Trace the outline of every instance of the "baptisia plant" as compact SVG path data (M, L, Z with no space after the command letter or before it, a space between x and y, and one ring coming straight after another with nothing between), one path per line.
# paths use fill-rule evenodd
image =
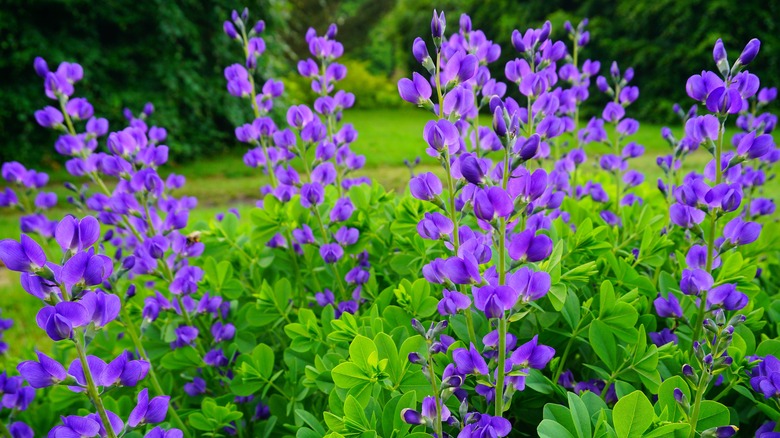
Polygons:
M49 436L58 437L76 436L89 437L101 436L118 437L130 430L165 421L170 397L162 395L149 400L147 388L140 392L137 405L125 420L105 407L105 391L117 387L134 387L147 376L150 366L148 361L135 358L132 353L125 351L107 361L86 352L89 344L96 334L118 318L122 305L120 298L111 292L111 285L128 272L121 265L115 270L113 260L100 252L96 245L100 237L100 225L94 217L87 216L77 221L69 216L58 224L55 231L55 238L62 250L62 258L53 260L48 257L39 244L23 233L20 241L6 239L0 242L0 259L9 269L20 272L23 288L41 300L42 306L36 317L36 322L51 340L71 345L77 358L67 366L41 352L37 352L37 359L21 362L17 368L22 377L35 389L65 384L74 392L83 393L90 402L94 411L86 416L68 415L62 417L62 424L56 426L49 432ZM170 437L183 436L182 431L168 431ZM153 430L145 436L155 436Z
M416 39L414 52L431 75L429 80L415 72L413 79L399 80L399 92L404 99L431 110L436 117L426 125L423 136L428 146L427 153L439 160L444 171L444 183L433 173L418 174L410 182L411 195L434 206L436 210L425 214L417 228L423 238L440 242L444 255L431 261L422 270L427 281L443 286L439 312L445 319L426 330L419 322L413 321L413 326L427 341L428 349L410 354L410 362L422 364L433 393L423 401L422 410L406 410L403 415L406 422L429 426L437 437L459 431L459 436L506 436L511 430L510 422L503 418L514 393L525 389L525 379L531 369L543 369L554 355L554 350L539 343L537 335L518 347L518 338L508 329L532 311L531 302L543 297L550 290L551 277L537 266L552 253L552 239L539 231L550 225L545 219L545 210L558 207L564 194L547 186L547 173L542 169L530 170L524 165L537 155L543 142L563 131L553 111L546 112L534 103L548 98L549 86L557 80L552 65L565 54L565 48L549 39L550 26L548 22L541 30L530 29L519 41L521 51L532 61L511 61L512 78L528 98L527 108L521 108L512 98L502 100L499 95L487 96L493 117L493 133L499 141L497 162L467 150L461 120L477 110L468 88L477 78L477 54L445 43L446 20L443 13L434 12L431 26L434 56L428 55L426 44ZM448 325L466 324L457 341L445 333ZM469 27L470 19L461 17L461 28ZM448 362L440 377L436 370ZM458 402L448 406L453 394ZM431 101L435 89L436 102Z

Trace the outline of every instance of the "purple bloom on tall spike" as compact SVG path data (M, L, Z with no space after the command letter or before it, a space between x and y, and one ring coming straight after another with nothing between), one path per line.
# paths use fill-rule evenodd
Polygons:
M489 375L489 370L485 361L485 360L476 348L473 343L471 343L469 349L463 348L455 349L452 354L454 363L458 373L466 375L467 374Z
M531 340L517 348L510 357L510 360L513 365L523 368L529 367L535 369L543 369L555 354L555 350L551 347L538 344L538 335L535 335Z
M743 65L747 65L754 60L760 49L760 40L753 38L747 44L738 58L738 62Z
M442 184L438 177L434 174L429 172L418 175L411 179L409 184L412 196L418 199L428 201L432 200L442 193Z
M355 208L352 202L349 198L345 197L337 200L332 209L330 213L330 218L332 222L342 222L348 220L351 216L355 209Z
M606 106L602 114L602 118L606 121L612 123L616 123L624 117L625 113L625 109L619 104L613 102L609 102Z
M651 341L658 347L671 343L678 344L678 339L677 335L668 328L664 328L659 332L649 332L648 335Z
M665 300L660 293L654 301L654 306L659 317L670 318L683 318L683 312L677 297L670 292Z
M450 291L444 288L443 293L443 297L440 301L437 308L439 312L442 316L457 314L459 310L469 309L471 302L467 295L466 295L456 291Z
M48 437L59 438L80 438L85 437L89 438L98 436L101 428L100 422L88 417L82 417L74 415L61 417L62 425L55 426L49 433Z
M551 284L551 279L548 273L543 271L534 272L529 267L523 267L507 276L507 285L517 291L521 300L526 302L538 300L543 297L549 292Z
M195 397L205 393L207 388L207 384L205 380L198 377L194 377L192 382L184 384L184 391L191 397Z
M79 303L85 307L93 324L97 328L103 327L118 317L121 307L121 303L119 297L113 294L106 293L100 290L93 292L91 291L84 294L80 300Z
M709 290L713 286L714 281L711 275L703 269L684 269L682 273L682 278L680 282L680 288L682 292L688 295L694 295L699 296L701 292Z
M343 248L340 245L333 243L327 244L321 246L319 251L322 258L325 262L330 264L338 262L342 258L344 254Z
M33 388L38 389L54 385L67 379L68 376L64 366L57 361L38 351L37 353L38 361L23 361L16 367L20 374L29 384Z
M63 266L60 275L60 279L65 285L69 289L77 285L85 287L100 285L110 276L113 271L113 262L109 257L102 255L95 255L90 252L81 252L68 259Z
M513 211L513 203L506 191L499 187L495 186L487 189L481 189L476 192L474 198L474 211L476 216L480 219L487 221L492 221L500 217L507 218Z
M175 330L176 339L171 342L171 348L174 349L181 348L187 346L194 346L199 332L197 328L189 326L179 326Z
M442 274L452 282L456 284L469 284L479 282L480 278L480 275L477 261L471 253L464 253L462 257L451 257L444 262L441 267Z
M537 236L533 230L526 230L520 233L512 235L508 249L509 256L514 260L533 262L541 261L547 258L552 252L552 240L548 236L541 234Z
M301 205L306 208L310 208L315 207L319 205L323 202L324 198L324 189L320 183L315 182L313 183L308 183L303 185L300 192L301 194Z
M38 243L23 233L20 242L9 239L0 240L0 259L9 270L20 272L29 272L43 268L46 263L46 256L43 250Z
M474 304L476 308L484 312L487 318L503 318L506 311L512 309L519 299L519 292L511 287L507 286L497 286L488 285L474 289Z
M774 355L768 355L751 371L751 376L750 383L754 391L761 393L768 399L774 397L780 396L780 361Z
M692 245L686 256L686 263L690 269L706 269L707 251L707 247L703 245ZM721 263L721 260L717 252L717 250L713 249L713 257L712 268L714 269L719 267Z
M89 323L89 315L85 307L79 303L73 302L60 302L53 306L46 306L39 311L36 317L36 321L39 327L44 330L51 339L55 341L72 338L74 334L73 329L76 327L81 327Z
M108 363L98 378L102 386L111 386L115 385L122 386L136 386L138 382L144 379L148 373L150 366L148 362L141 360L133 360L131 354L127 350Z
M170 396L159 396L149 400L148 389L144 388L139 394L137 398L138 402L136 406L132 411L128 419L128 425L134 428L140 425L158 423L164 421L167 414Z
M435 9L433 12L433 17L431 23L431 29L432 35L435 40L443 37L446 27L446 21L445 16L443 11L437 15L437 11Z
M728 222L724 228L723 234L726 239L726 241L734 245L745 245L753 242L757 240L760 234L762 226L758 223L745 221L740 217L736 217Z
M707 305L709 309L717 306L721 306L726 310L730 311L742 309L748 304L748 297L743 293L736 290L736 284L725 284L712 288L707 296Z
M466 425L459 434L458 438L498 437L496 438L506 437L512 431L512 426L510 422L502 417L485 414L475 413L472 418L472 422Z
M700 223L705 219L706 215L704 212L696 208L678 203L674 203L670 208L670 216L672 223L684 228L692 228Z
M398 90L402 99L408 102L418 105L422 105L430 101L432 90L430 83L418 73L414 71L412 80L403 77L398 83Z
M451 234L454 228L452 221L446 216L437 212L425 213L423 220L420 221L417 226L418 233L424 238L436 240Z

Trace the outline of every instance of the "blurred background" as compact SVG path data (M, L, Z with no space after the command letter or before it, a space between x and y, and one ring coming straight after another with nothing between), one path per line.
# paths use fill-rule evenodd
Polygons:
M780 85L780 35L776 18L780 17L780 1L759 0L595 0L575 1L553 0L442 0L263 0L259 1L147 0L3 0L0 5L0 76L2 80L0 114L0 161L16 160L38 167L56 169L59 164L53 149L53 133L36 125L32 112L50 103L43 93L42 80L35 75L32 65L35 56L42 56L53 66L65 60L83 64L86 78L77 85L77 95L86 97L95 105L96 114L110 119L114 130L123 126L122 109L126 106L138 112L147 100L155 104L154 124L167 127L173 162L183 164L197 157L241 153L246 149L233 138L233 127L250 119L246 103L226 93L223 67L241 61L240 48L222 33L222 23L233 9L249 8L254 19L263 18L268 26L264 34L268 49L261 61L266 76L284 80L286 90L275 115L283 115L290 102L312 102L308 83L297 76L296 61L309 56L303 33L311 26L322 33L332 21L339 25L338 39L344 43L349 74L341 87L356 94L355 124L403 124L411 109L397 96L396 81L418 67L409 50L416 35L430 40L430 15L433 7L446 11L449 33L457 31L459 14L470 13L475 29L480 29L503 49L500 61L493 64L493 76L504 80L503 64L516 56L509 40L512 30L540 26L547 18L553 23L554 37L566 41L562 24L568 19L576 25L584 16L590 19L591 42L580 57L601 60L604 73L613 59L623 67L634 66L641 95L630 116L656 124L673 121L672 103L691 104L684 91L686 78L704 68L714 68L710 53L715 39L722 37L733 61L751 37L762 39L761 53L750 69L762 79L762 86ZM588 104L595 115L605 102L594 87ZM378 116L364 116L375 109Z

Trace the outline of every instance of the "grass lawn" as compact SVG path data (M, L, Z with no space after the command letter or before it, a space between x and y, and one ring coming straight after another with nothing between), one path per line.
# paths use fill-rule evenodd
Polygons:
M435 160L425 154L425 143L422 137L423 127L431 115L420 109L410 107L405 109L348 111L345 115L345 122L353 123L359 134L353 150L366 156L366 167L359 174L369 176L386 187L398 191L405 190L410 174L403 164L404 159L412 160L417 156L422 157L422 164L417 170L428 170L443 173ZM187 176L187 184L177 194L196 196L200 205L192 212L191 223L212 217L217 213L237 206L243 213L252 208L258 196L258 187L266 181L258 170L244 166L242 156L244 151L237 142L234 152L189 163L165 165L162 173L177 173ZM36 299L23 292L18 284L18 275L0 268L0 308L5 316L14 318L17 324L6 336L6 342L10 341L12 358L17 353L35 348L46 349L48 339L34 325L34 315L39 307ZM655 182L661 173L655 162L656 156L668 153L668 146L660 135L661 125L643 125L632 139L646 147L646 155L631 162L631 167L647 174L643 194L655 191ZM19 238L18 218L19 214L0 210L0 238ZM62 206L67 207L65 199L68 193L62 186L63 181L73 180L64 170L51 171L50 190L57 192ZM585 149L590 157L585 172L594 175L597 165L595 157L609 151L604 146L592 145ZM706 150L696 151L686 164L687 169L701 169L710 158ZM69 211L62 207L51 212L50 217L57 218ZM779 187L777 181L772 181L767 189L773 191ZM680 132L679 127L674 127L675 132ZM484 122L491 122L486 116Z

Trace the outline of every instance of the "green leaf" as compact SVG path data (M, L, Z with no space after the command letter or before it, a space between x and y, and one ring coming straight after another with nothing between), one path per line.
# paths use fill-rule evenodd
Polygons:
M613 422L618 438L641 437L644 432L648 429L653 422L654 414L653 406L644 394L640 391L634 391L618 400L613 410Z
M667 416L664 420L676 422L685 418L685 414L680 406L674 398L674 389L677 388L681 389L689 401L692 400L691 393L688 383L681 376L671 376L664 381L660 386L658 392L658 401L656 405L656 413L660 414L665 411Z
M701 402L699 417L696 426L696 431L700 432L710 428L729 425L730 421L730 414L727 407L717 402L709 400L705 400Z
M251 356L255 366L261 376L268 380L273 375L274 361L274 352L268 345L260 344L253 349Z
M295 409L295 414L315 432L318 434L315 436L323 436L326 432L326 431L314 415L303 409Z
M174 371L189 368L200 367L205 365L202 359L198 353L194 348L184 347L185 348L180 348L166 354L161 360L161 364L163 368Z
M573 435L561 424L549 419L542 420L537 428L537 432L540 438L577 438Z
M617 350L616 341L609 328L606 324L599 320L593 320L590 325L589 330L589 341L591 346L596 354L605 364L610 371L615 371L617 366Z
M369 361L375 361L377 357L377 348L372 340L362 335L357 335L350 345L349 350L350 356L350 360L362 369L367 370L369 367ZM373 359L371 359L371 354L375 355Z
M351 388L361 384L364 384L370 381L370 377L359 367L355 363L349 362L344 362L334 367L331 373L334 382L338 387L345 388Z
M579 438L592 438L589 412L584 402L576 395L572 392L568 392L568 401L569 407L576 431Z

